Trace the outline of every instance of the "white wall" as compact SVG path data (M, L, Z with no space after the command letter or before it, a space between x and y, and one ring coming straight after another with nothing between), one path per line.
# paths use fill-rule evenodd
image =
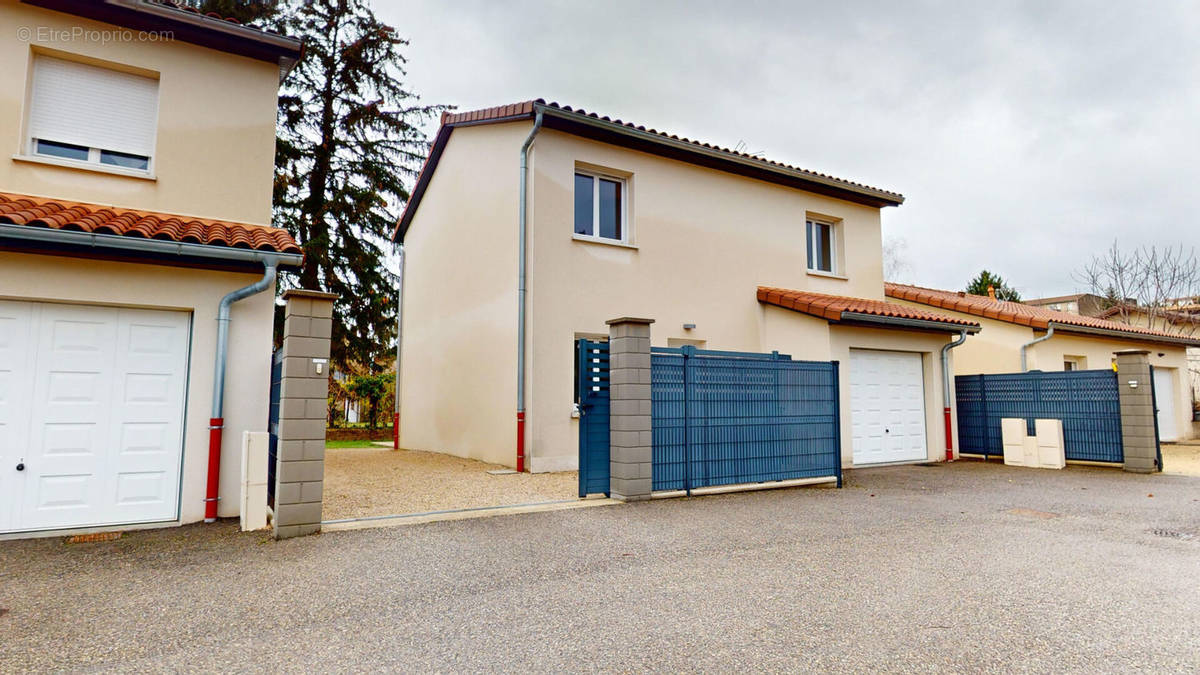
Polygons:
M516 428L516 365L518 152L529 126L523 124L500 124L461 128L453 132L405 239L400 444L403 448L433 451L508 465L515 464Z

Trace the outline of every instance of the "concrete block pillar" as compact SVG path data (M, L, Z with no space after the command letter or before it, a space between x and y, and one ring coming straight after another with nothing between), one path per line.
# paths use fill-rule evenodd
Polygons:
M303 290L288 290L283 296L286 302L284 329L278 451L275 498L274 536L279 539L319 532L322 513L325 437L328 389L330 342L334 294Z
M1130 350L1116 351L1122 434L1124 453L1124 469L1131 472L1148 473L1158 470L1157 461L1158 451L1153 400L1153 387L1148 350Z
M652 487L651 366L650 343L650 326L652 319L622 317L605 322L609 325L610 429L610 493L612 498L628 501L650 499Z

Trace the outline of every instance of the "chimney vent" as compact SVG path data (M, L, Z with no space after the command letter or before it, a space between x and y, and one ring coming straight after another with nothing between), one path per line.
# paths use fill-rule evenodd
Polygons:
M997 299L996 296L995 289L994 285L990 284L988 286L988 295L993 302Z

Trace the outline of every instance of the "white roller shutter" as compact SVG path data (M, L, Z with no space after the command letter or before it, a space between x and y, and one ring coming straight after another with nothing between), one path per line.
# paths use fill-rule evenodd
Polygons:
M151 157L154 150L158 101L158 80L150 78L45 56L38 56L35 60L30 119L30 134L32 138Z

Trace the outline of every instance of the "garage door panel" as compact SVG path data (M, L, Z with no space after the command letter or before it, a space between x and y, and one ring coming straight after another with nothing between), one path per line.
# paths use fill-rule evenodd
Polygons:
M122 422L114 428L113 447L117 450L112 459L117 475L115 487L117 513L114 518L120 520L159 520L174 518L177 511L176 487L179 481L182 417L177 411L182 410L185 390L188 337L188 322L185 314L122 309L119 325L117 368L123 374L114 385L114 417Z
M849 362L851 373L851 407L853 438L853 456L855 465L920 460L928 457L925 424L924 377L921 354L867 350L851 350Z
M0 531L12 529L12 519L23 498L23 482L15 467L23 458L27 444L30 396L26 388L31 377L32 339L34 304L0 300Z
M28 469L16 479L24 494L7 509L0 501L0 530L29 530L170 520L177 517L184 399L190 322L186 313L16 302L0 306L0 317L8 317L4 310L22 306L36 340L26 347L27 376L6 390L30 401L23 420L11 426L25 429L21 448ZM5 365L5 351L0 351L0 369Z
M95 490L94 480L92 474L59 474L57 475L42 475L35 478L34 489L29 491L35 509L51 522L62 518L61 511L79 511L95 506L94 494Z
M168 493L171 492L168 473L163 471L147 471L143 472L129 471L117 475L116 507L120 511L141 515L144 509L149 506L163 507L172 506L167 500Z

